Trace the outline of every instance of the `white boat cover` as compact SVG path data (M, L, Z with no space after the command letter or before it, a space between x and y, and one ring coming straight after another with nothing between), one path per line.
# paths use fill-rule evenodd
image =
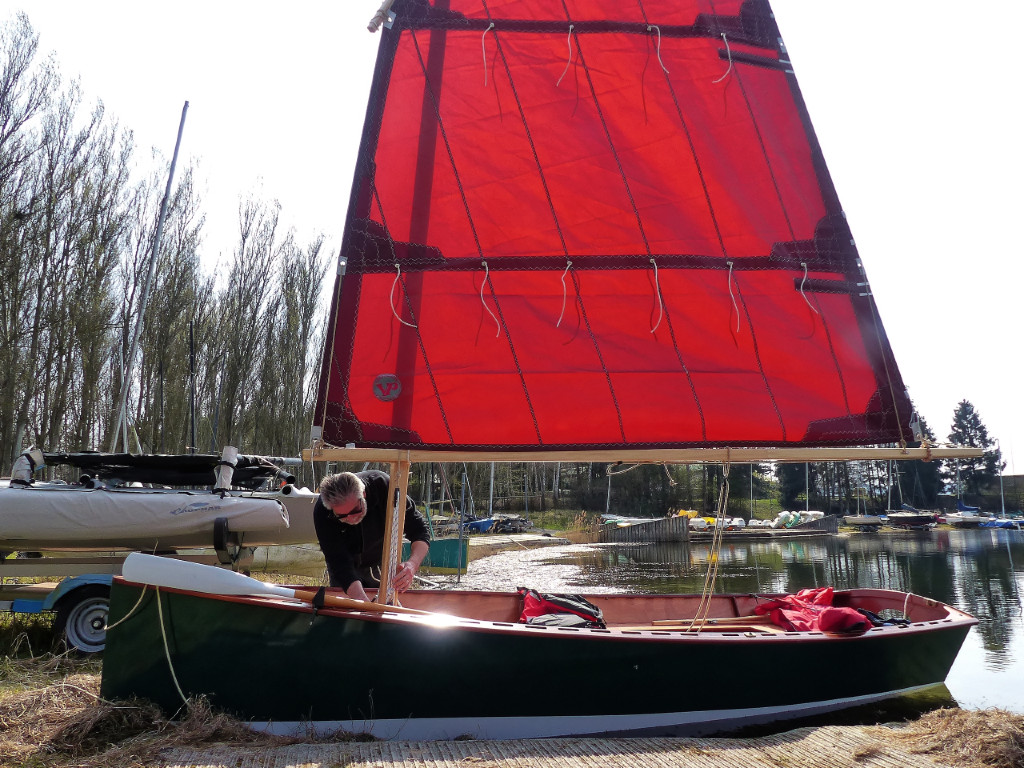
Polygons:
M226 518L229 531L238 534L243 545L273 543L288 533L289 521L287 510L275 497L225 496L208 492L190 492L136 488L132 489L90 489L77 486L39 485L29 488L0 488L0 548L12 550L61 550L140 549L154 551L187 547L211 547L213 543L215 520Z

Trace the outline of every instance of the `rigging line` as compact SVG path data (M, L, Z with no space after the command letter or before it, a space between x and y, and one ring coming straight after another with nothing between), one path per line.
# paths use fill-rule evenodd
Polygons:
M619 469L618 471L613 471L612 468L614 465L610 464L606 466L606 475L613 476L627 473L636 469L643 465L639 464L634 464L623 469Z
M728 61L728 67L725 73L721 76L712 81L714 83L718 83L725 79L731 72L733 68L733 62L731 54L731 50L727 38L726 33L722 32L721 36L725 45Z
M483 57L484 79L484 87L487 87L487 65L485 39L487 32L496 27L492 21L484 31L481 38L482 53Z
M561 280L563 292L563 296L562 309L557 322L556 323L556 328L559 327L564 315L567 299L567 290L565 282L565 277L572 265L571 260L567 262L566 268L561 277Z
M740 333L740 316L738 307L732 288L734 262L730 260L726 262L729 268L728 279L727 285L729 294L737 319L736 333Z
M868 286L866 295L877 340L886 380L889 390L895 416L895 421L899 431L899 443L901 448L906 448L907 443L906 438L901 420L888 360L882 334L880 321L872 295Z
M663 305L658 274L658 267L655 259L651 257L650 261L654 268L654 273L655 291L658 301L658 319L653 328L651 328L650 333L654 333L660 325L663 315Z
M160 596L160 588L155 586L156 605L157 603L160 630L169 671L173 682L177 691L183 702L187 706L189 702L182 689L179 682L174 669L169 648L163 614Z
M404 321L399 315L396 310L394 300L394 293L396 285L398 284L401 276L400 264L395 262L396 274L389 295L390 305L395 318L404 325L411 328L417 328L417 325Z
M488 312L496 324L496 338L500 337L501 325L495 315L486 304L483 294L484 286L488 283L489 273L488 265L486 259L481 263L485 270L485 274L480 286L479 294L483 308Z
M700 632L708 618L714 593L714 587L717 577L721 546L724 539L725 521L725 512L727 508L729 492L729 484L728 477L730 469L730 463L727 459L722 466L723 478L720 488L719 499L716 510L716 522L711 545L709 549L709 565L697 611L691 623L690 631Z
M391 472L391 480L397 493L393 496L388 492L389 500L392 505L391 509L390 532L397 532L401 523L400 516L405 510L405 501L402 497L401 491L402 471L408 471L408 466L403 470L402 463L391 465L395 471ZM384 600L385 605L399 605L395 583L395 579L398 563L401 557L402 541L396 543L393 539L389 542L392 550L385 555L388 561L387 588ZM396 547L398 554L394 555Z
M657 57L660 65L665 74L669 74L669 70L665 66L661 57L660 46L661 48L661 35L660 28L656 25L647 25L647 32L655 31L657 32L658 38L656 52L657 50Z
M800 286L800 292L810 309L816 314L820 314L816 308L809 301L804 290L804 286L808 277L808 266L806 262L802 262L800 263L804 270L804 274Z
M570 23L569 28L567 41L568 51L568 58L566 66L561 75L556 82L556 87L558 87L565 75L569 70L572 60L572 36L574 25Z
M113 624L106 624L104 627L104 632L107 632L111 629L121 624L133 615L140 605L146 594L149 585L147 583L143 588L137 601L133 607L126 614Z

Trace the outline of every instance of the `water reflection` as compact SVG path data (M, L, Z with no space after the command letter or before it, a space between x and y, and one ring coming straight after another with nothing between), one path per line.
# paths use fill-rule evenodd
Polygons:
M1007 530L920 531L867 533L816 538L725 541L718 556L715 591L740 593L763 592L791 592L817 586L889 588L928 596L963 609L979 619L947 681L955 698L966 706L998 706L1024 713L1024 622L1021 595L1024 585L1024 532ZM562 590L646 592L664 594L701 592L712 556L709 543L690 544L606 545L537 552L530 569L531 576L552 567L557 569Z

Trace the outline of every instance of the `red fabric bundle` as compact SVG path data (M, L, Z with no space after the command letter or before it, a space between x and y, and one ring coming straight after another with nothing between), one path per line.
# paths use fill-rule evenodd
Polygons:
M790 631L853 632L866 630L871 624L864 616L854 609L846 607L836 607L832 605L834 594L832 586L812 589L804 589L793 595L788 595L759 605L754 609L757 615L769 614L773 624Z

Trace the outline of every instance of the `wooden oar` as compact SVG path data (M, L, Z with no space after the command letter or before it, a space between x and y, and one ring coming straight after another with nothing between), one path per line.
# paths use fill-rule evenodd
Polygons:
M218 567L141 553L130 553L122 566L122 575L125 580L137 583L208 594L227 595L278 596L312 603L318 590L293 589L264 582ZM328 607L364 611L397 613L421 615L437 615L430 612L397 606L392 606L328 594L324 598L324 605Z

